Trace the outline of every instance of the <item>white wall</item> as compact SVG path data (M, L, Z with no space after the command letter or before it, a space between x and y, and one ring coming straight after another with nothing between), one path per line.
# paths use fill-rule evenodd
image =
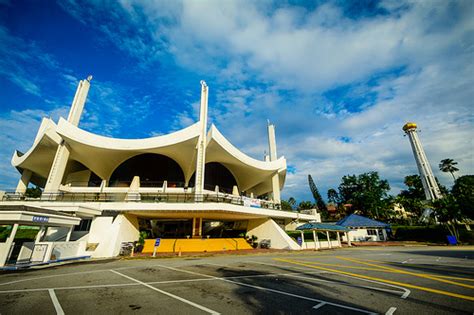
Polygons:
M387 240L387 236L386 231L385 229L372 229L368 228L371 230L377 230L377 235L369 235L366 228L360 228L355 230L351 230L348 232L350 240L353 241L383 241ZM382 230L383 236L384 234L384 239L381 239L378 234L378 230ZM343 235L343 241L347 242L347 238Z
M94 257L113 257L118 255L120 250L120 246L122 242L130 242L137 241L139 237L138 219L134 216L121 214L114 217L95 217L92 221L88 239L88 243L98 243L97 248L93 251L87 252Z
M271 219L257 219L253 220L249 220L247 235L250 236L254 235L258 237L258 243L264 239L271 239L271 248L280 249L290 249L297 250L301 249L299 245L289 237L287 233L275 222Z

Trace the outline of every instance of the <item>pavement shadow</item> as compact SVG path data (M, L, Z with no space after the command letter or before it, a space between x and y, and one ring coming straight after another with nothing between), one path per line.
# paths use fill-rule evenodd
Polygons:
M229 280L245 284L236 288L232 291L240 300L246 303L251 313L276 314L296 314L315 313L311 306L317 305L317 302L307 301L275 292L254 289L249 286L257 286L277 290L296 295L329 302L376 313L373 307L377 305L382 309L391 305L389 299L397 299L401 297L388 292L377 291L378 298L360 300L357 304L349 301L354 298L346 296L346 299L338 299L333 297L338 295L342 297L347 290L341 289L338 284L344 285L351 290L351 285L356 290L367 290L359 294L367 297L375 295L375 291L359 287L348 280L342 280L331 273L316 274L310 271L298 270L288 267L274 265L271 273L293 273L298 272L299 276L318 279L322 281L318 281L307 279L287 277L287 276L264 277L270 273L258 271L237 269L230 267L224 267L216 269L220 277L231 277L247 275L249 276L262 275L262 277L231 278ZM428 299L422 300L411 294L408 300L399 300L399 302L411 304L408 308L419 306L415 309L423 309L423 307L435 307L439 311L449 313L465 312L464 310L441 305L435 305ZM362 314L362 313L342 308L330 306L326 306L318 310L322 314ZM384 295L388 300L383 301ZM321 282L328 281L333 283Z

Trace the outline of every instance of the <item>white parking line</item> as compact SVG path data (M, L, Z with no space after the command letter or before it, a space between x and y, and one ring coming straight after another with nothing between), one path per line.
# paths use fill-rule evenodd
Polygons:
M313 307L313 309L318 309L327 304L324 302L322 302L318 304Z
M109 270L112 272L140 284L153 290L173 298L190 305L194 307L202 310L210 314L218 315L219 313L215 311L198 304L175 295L157 288L150 285L134 278L128 276L119 272L114 270Z
M380 288L371 286L357 285L349 283L345 283L334 281L309 277L305 277L300 274L320 274L320 271L315 272L311 271L312 272L298 273L292 273L266 274L261 276L275 275L292 277L319 282L329 283L337 285L347 286L351 287L362 288L378 291L399 294L404 294L406 291L393 290ZM227 266L210 263L205 263L205 265L210 265L224 267L230 269L230 266ZM235 277L225 277L226 279L237 278L246 278L246 276L239 276ZM231 267L237 269L235 265Z
M64 315L64 312L61 306L53 289L49 289L49 294L53 303L57 315Z
M395 285L377 281L376 280L372 280L360 278L353 276L327 271L323 271L323 273L327 273L334 274L339 276L353 278L358 280L367 282L376 283L382 285L396 288L404 291L404 292L400 297L401 299L405 299L411 294L411 290L401 286ZM311 270L315 270L307 267L291 266L292 269L304 270L306 271ZM258 262L254 262L252 263L268 265L276 267L284 267L281 265L277 265L265 263ZM288 266L283 266L286 267Z
M315 302L322 303L349 310L356 311L367 314L376 314L376 313L369 311L357 308L335 303L299 295L287 292L269 288L253 285L248 284L223 278L213 276L191 271L171 267L162 265L156 265L168 269L180 272L193 274L201 276L206 277L217 279L222 281L253 288L259 290L271 292L296 298Z
M394 312L398 309L394 307L390 307L385 314L386 315L390 315L394 314Z

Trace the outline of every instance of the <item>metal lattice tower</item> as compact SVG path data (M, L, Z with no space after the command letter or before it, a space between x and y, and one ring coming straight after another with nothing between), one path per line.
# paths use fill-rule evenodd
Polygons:
M425 194L427 200L433 200L440 199L442 196L439 188L435 178L433 174L432 170L417 134L417 127L416 123L408 122L403 127L403 131L408 135L415 159L417 164L421 179Z

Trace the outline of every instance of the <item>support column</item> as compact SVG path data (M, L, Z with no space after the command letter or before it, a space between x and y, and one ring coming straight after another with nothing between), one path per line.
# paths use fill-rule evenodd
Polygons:
M332 248L332 244L330 238L329 231L326 231L326 233L328 244L328 248Z
M12 230L9 237L6 240L4 244L4 251L0 253L0 267L6 266L5 265L7 261L10 256L13 242L17 232L19 225L20 224L16 223L13 226Z
M53 194L58 192L66 167L70 153L69 149L63 140L58 146L55 157L53 161L43 194L47 199L49 194ZM81 80L79 83L67 120L75 126L78 126L82 113L89 89L92 76L88 76L87 80Z
M314 250L318 250L319 248L319 241L316 230L311 231L313 232L314 249Z
M24 169L20 180L19 181L15 191L18 194L24 194L26 191L32 175L32 173L30 170Z
M45 226L41 226L39 232L38 230L38 234L37 234L35 239L35 243L40 242L45 230Z
M202 235L202 218L200 218L194 217L193 219L192 236L194 238L200 238Z
M274 125L269 123L268 126L268 133L269 149L269 153L270 161L276 161L277 159L276 139L275 134L275 129ZM275 203L280 204L281 200L280 191L280 186L279 175L277 171L272 177L272 199Z
M351 247L351 241L349 237L349 232L345 232L345 234L347 241L348 246Z
M208 100L208 87L205 82L206 81L201 81L201 93L200 116L200 134L197 146L197 151L195 179L195 194L202 194L204 187L205 162L206 156L206 150L207 122Z
M302 242L301 245L301 249L303 249L303 245L305 244L304 233L304 231L300 231L301 235Z
M341 238L340 239L340 234L341 233L337 232L337 236L338 246L341 247L342 247Z
M66 240L64 241L69 242L70 240L70 238L74 228L74 226L71 226L69 229L69 230L66 236Z

